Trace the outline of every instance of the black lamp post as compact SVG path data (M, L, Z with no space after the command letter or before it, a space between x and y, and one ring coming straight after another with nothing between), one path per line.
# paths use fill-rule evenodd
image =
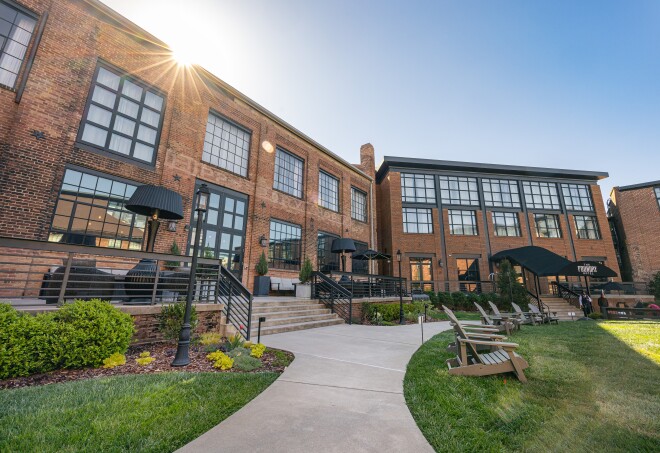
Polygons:
M195 206L195 211L197 211L197 218L195 236L193 246L193 253L191 265L183 324L180 333L176 354L171 366L185 366L190 363L189 354L189 348L191 333L190 318L195 281L197 264L199 251L198 251L204 215L207 211L210 192L206 184L202 184L196 192Z
M403 286L401 266L402 254L400 250L397 250L396 257L398 263L399 277L399 284L400 306L400 324L404 324L403 298Z

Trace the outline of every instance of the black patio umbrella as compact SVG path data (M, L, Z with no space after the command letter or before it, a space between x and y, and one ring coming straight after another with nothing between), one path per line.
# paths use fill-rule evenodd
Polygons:
M391 259L391 255L381 252L374 250L369 249L358 253L354 253L352 256L353 260L363 261L382 260L387 260Z
M341 238L337 239L334 239L331 245L331 253L341 253L342 271L345 272L346 262L346 256L343 254L346 252L356 252L356 247L353 239L345 238Z
M172 220L178 220L183 219L183 205L181 195L171 190L161 186L147 185L142 185L137 188L125 206L127 210L142 215L148 216L148 230L146 251L153 252L155 240L159 225L159 219Z
M568 264L559 271L557 275L571 276L584 277L587 294L589 294L589 290L588 277L594 277L601 278L616 277L618 274L614 271L606 266L598 262L588 261L576 261Z
M620 283L611 281L609 282L608 282L598 286L597 288L601 290L608 291L623 291L626 289Z

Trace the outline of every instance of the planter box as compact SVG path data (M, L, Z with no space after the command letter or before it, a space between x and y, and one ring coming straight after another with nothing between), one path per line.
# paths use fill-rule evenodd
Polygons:
M270 276L256 276L254 282L254 287L253 296L268 296L270 289Z
M295 289L295 294L297 298L311 299L311 284L307 283L308 284L301 284L299 283L295 285L296 291Z

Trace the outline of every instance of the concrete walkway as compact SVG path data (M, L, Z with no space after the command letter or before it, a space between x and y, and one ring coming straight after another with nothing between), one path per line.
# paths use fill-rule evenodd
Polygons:
M184 452L342 452L429 452L433 451L417 427L405 403L403 392L403 379L408 361L421 344L420 325L386 327L338 325L261 337L264 344L293 352L297 357L277 381L242 409L179 451ZM448 321L424 324L425 340L450 327Z

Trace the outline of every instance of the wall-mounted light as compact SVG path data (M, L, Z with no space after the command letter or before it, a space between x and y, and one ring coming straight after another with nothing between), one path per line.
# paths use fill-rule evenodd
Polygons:
M438 265L441 269L443 267L443 263L442 259L439 259L438 261Z
M259 237L259 242L260 246L265 248L266 247L268 246L268 241L265 235L261 235L260 239Z
M169 220L167 226L168 231L172 232L176 232L177 222L172 220Z
M396 258L397 262L401 262L402 256L402 254L400 250L397 250L396 254Z

